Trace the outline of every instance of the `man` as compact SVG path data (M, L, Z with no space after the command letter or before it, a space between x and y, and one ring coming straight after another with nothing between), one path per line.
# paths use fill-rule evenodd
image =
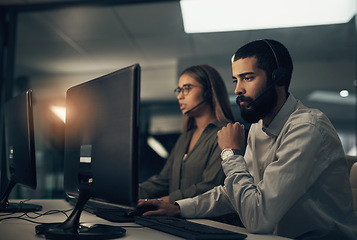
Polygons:
M270 233L296 239L357 239L357 225L354 213L346 160L340 140L333 126L324 114L318 110L305 107L288 92L293 66L289 51L280 43L273 40L258 40L247 44L239 49L232 58L232 66L233 80L236 84L235 92L243 119L252 124L247 139L247 148L244 157L235 153L241 148L244 141L244 126L238 123L228 125L218 132L218 142L221 149L222 166L226 176L224 184L196 197L177 201L175 205L169 205L157 200L141 201L138 206L155 205L158 210L145 213L145 215L169 215L190 218L200 218L216 216L234 212L238 213L242 222L248 231L255 233Z

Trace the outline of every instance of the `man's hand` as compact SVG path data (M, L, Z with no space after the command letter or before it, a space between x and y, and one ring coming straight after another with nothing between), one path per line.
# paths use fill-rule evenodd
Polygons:
M179 205L173 204L168 203L168 202L157 199L139 199L137 207L140 208L153 208L157 210L146 211L148 212L143 213L143 216L158 215L169 216L173 216L177 217L180 216L180 209Z
M217 132L218 140L218 144L221 150L228 148L235 149L241 149L244 143L245 138L245 134L244 125L237 122L233 124L229 123L228 123L226 127L224 127L220 130Z
M165 196L160 198L158 199L166 202L170 202L170 197L169 196Z

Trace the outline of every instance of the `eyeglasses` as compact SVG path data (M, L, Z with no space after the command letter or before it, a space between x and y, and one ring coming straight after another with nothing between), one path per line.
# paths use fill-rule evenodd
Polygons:
M203 86L188 84L184 84L182 88L178 87L175 89L174 90L174 91L177 97L181 92L182 92L184 96L188 95L192 88L193 87L201 87Z

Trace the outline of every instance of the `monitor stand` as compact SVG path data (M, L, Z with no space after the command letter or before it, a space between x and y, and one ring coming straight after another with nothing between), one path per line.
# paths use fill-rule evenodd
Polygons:
M96 240L117 238L125 236L126 231L123 227L98 224L80 224L79 222L80 216L86 203L89 199L91 197L90 190L84 189L79 190L79 197L74 209L70 215L65 222L61 223L46 223L39 225L37 225L35 229L37 234L44 234L47 239L59 239L63 240L72 239L91 239Z
M10 213L21 212L33 212L42 210L42 206L41 205L22 203L23 202L17 203L9 203L8 200L10 194L12 190L16 184L16 182L12 180L11 179L4 194L1 196L0 201L0 212L6 212Z

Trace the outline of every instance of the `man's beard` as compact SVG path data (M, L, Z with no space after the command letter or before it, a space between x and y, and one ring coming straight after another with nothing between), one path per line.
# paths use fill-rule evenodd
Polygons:
M250 109L248 109L244 106L239 105L239 101L244 101L250 103L254 100L248 97L240 96L237 97L236 101L240 108L242 118L247 122L250 123L256 123L261 119L264 117L274 109L277 103L277 94L275 88L272 88L266 92L264 92L266 88L260 93L264 95L258 95L258 97L260 97L257 101L253 102Z

